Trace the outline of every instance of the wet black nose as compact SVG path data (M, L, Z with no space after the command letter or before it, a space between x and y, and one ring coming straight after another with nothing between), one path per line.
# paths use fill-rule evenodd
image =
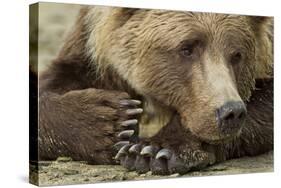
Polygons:
M225 134L228 134L236 131L240 129L244 122L246 115L246 108L244 103L239 101L240 102L228 102L226 103L218 109L217 110L216 116L220 131Z

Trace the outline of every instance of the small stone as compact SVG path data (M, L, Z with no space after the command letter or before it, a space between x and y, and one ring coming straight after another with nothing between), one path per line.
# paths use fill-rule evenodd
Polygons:
M38 164L39 167L46 166L50 166L48 165L52 164L52 161L39 161Z
M144 175L151 176L152 174L152 172L150 171L148 172Z
M61 163L65 162L69 162L72 161L72 158L68 157L58 157L56 161L59 162L63 162Z
M179 177L181 175L179 173L175 173L175 174L170 175L170 177Z
M54 173L53 177L55 178L59 178L60 176L60 174L58 173Z
M66 170L64 173L64 175L75 175L79 173L79 171L77 170Z
M129 179L125 176L124 176L119 179L122 181Z

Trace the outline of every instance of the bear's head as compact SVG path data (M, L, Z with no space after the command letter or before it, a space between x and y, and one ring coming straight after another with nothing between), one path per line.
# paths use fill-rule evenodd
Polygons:
M248 100L255 85L255 79L270 76L272 67L272 18L206 13L198 13L156 10L147 10L99 7L92 15L95 19L93 26L92 37L89 41L89 46L94 46L92 53L102 69L108 67L113 69L139 94L143 96L144 100L151 101L154 105L158 104L169 111L174 111L180 114L182 126L204 141L213 143L230 138L239 134L247 113L245 102Z

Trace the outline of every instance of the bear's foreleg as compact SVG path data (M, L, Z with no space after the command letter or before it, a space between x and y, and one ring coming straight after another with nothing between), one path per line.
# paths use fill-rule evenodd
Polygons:
M74 90L61 94L45 91L40 94L39 105L39 160L53 160L60 156L69 156L76 160L87 161L96 164L110 164L114 163L113 157L114 151L112 148L113 143L117 142L118 133L124 130L131 129L122 135L125 138L136 134L136 127L138 122L136 118L143 110L139 107L140 101L130 99L128 94L123 92L95 89L91 88L82 90Z

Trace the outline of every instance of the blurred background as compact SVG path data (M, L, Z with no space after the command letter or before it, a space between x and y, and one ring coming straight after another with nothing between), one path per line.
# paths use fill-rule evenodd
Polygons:
M46 69L51 62L56 56L58 53L60 48L63 44L64 39L71 28L73 26L80 9L83 6L74 4L50 3L39 3L39 14L37 19L36 16L32 17L33 21L38 21L38 28L35 26L30 28L31 35L30 40L31 46L30 44L31 51L30 60L34 70L38 67L39 73ZM38 41L38 56L37 55L37 50L35 50L37 41ZM36 64L37 56L38 58L38 66ZM37 28L38 30L38 40L37 37Z

